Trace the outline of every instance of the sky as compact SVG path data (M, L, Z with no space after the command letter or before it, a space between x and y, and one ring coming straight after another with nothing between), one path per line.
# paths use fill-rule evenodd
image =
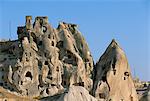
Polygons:
M133 77L137 76L142 80L150 81L150 0L69 0L39 0L0 0L0 39L13 39L11 40L17 39L17 26L21 26L25 25L25 16L30 14L33 18L33 22L36 16L49 16L49 23L55 28L57 27L59 22L63 21L65 22L77 24L79 26L78 28L85 38L88 44L95 62L97 62L101 55L102 55L113 38L116 40L125 52L128 59L129 65L130 65Z

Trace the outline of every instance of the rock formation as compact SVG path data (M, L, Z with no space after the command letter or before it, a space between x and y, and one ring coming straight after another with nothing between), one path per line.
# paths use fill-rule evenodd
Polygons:
M134 78L134 85L135 85L138 96L138 99L141 101L149 101L150 99L150 82L144 81L140 81L139 78L135 77L137 78Z
M10 99L11 100L26 100L59 101L138 101L138 99L132 78L129 66L125 54L118 44L114 39L100 58L98 62L94 65L93 59L90 51L86 42L81 34L78 30L76 24L72 24L63 22L59 23L58 27L56 29L51 26L48 22L48 17L36 17L34 23L32 23L32 16L26 16L26 21L25 26L19 26L17 30L18 38L17 40L10 41L0 41L0 85L2 89L0 87L0 100Z
M124 52L123 51L119 46L117 42L114 40L112 40L112 41L104 53L100 58L95 67L94 80L92 94L98 99L103 101L103 100L107 99L107 101L138 101L138 99L134 85L131 75L131 74L127 59Z
M63 94L59 94L55 96L44 98L40 100L43 101L62 101L63 98L63 101L97 101L97 99L90 95L89 96L89 92L84 88L80 86L72 86L72 88L71 86L67 92L66 90Z
M64 89L69 87L73 85L86 87L85 88L90 91L93 83L91 77L91 73L93 69L93 60L87 44L81 34L77 29L77 25L64 23L64 22L60 23L57 29L52 28L48 21L48 17L36 17L34 23L32 24L32 16L26 16L26 25L24 26L18 27L17 34L18 32L18 40L6 42L0 42L0 57L1 55L0 62L0 82L1 86L10 90L15 91L25 96L51 96L62 92Z

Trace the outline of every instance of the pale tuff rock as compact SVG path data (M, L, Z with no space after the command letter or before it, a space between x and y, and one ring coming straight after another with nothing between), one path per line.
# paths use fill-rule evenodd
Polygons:
M131 74L127 59L124 52L123 51L116 42L117 41L113 40L112 41L104 53L100 58L96 65L95 71L94 82L92 93L97 99L101 101L102 100L104 99L108 101L138 101L138 99L134 85L131 75Z
M97 101L97 99L90 95L88 91L84 88L80 86L74 86L70 87L68 91L66 90L63 94L59 94L54 96L41 99L41 101L63 101L61 100L66 101Z
M30 96L34 97L41 96L39 97L46 96L50 96L61 93L63 92L65 88L68 88L74 85L78 86L82 86L91 91L93 82L91 78L91 73L93 69L93 60L87 44L84 39L80 32L77 30L77 26L74 24L60 23L57 29L52 28L52 27L48 22L48 17L36 17L34 23L32 24L32 16L26 16L26 25L24 26L18 27L17 33L18 35L18 40L14 41L8 41L0 43L0 75L0 85L5 88L18 93L24 96Z
M18 36L18 40L10 41L0 41L0 86L4 88L0 90L0 92L4 92L0 95L0 99L7 98L11 101L16 99L19 100L39 100L46 101L44 100L57 101L120 101L138 101L138 99L134 85L131 75L130 69L125 54L114 39L100 58L96 65L93 64L93 59L87 44L80 32L78 30L76 25L63 22L60 22L57 28L53 28L48 22L48 17L36 17L34 23L32 23L32 16L26 16L26 21L25 26L19 26L17 32ZM140 95L139 99L143 99L145 98L144 94L146 95L146 100L149 91L146 89L146 94L144 93Z

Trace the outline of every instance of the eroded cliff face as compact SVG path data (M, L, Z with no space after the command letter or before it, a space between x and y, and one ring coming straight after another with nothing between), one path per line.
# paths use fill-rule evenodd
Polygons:
M59 23L58 28L53 28L48 22L48 17L36 17L34 23L32 24L32 16L26 16L26 22L25 26L19 26L17 32L18 36L18 40L10 41L0 42L0 86L4 88L7 91L8 89L8 95L12 95L13 91L17 97L21 99L24 95L28 101L28 99L32 100L43 98L41 100L68 101L116 101L136 101L138 100L136 92L133 81L131 75L130 68L127 61L125 54L118 44L113 40L99 60L94 67L92 56L87 44L83 37L76 27L78 26L74 24L70 24L63 22ZM8 98L13 99L9 96L5 96L5 92L0 98ZM48 97L44 99L43 97Z
M95 71L94 82L92 93L96 98L103 101L103 100L107 99L107 101L138 101L137 92L136 94L136 89L135 89L131 74L127 59L124 52L123 51L116 42L117 41L113 40L112 41L104 53L100 58L96 65Z
M1 54L1 59L0 63L1 73L1 78L0 82L2 86L13 91L17 91L19 93L23 95L32 96L49 96L61 93L64 89L69 87L73 85L86 87L85 88L90 91L93 83L91 77L91 73L93 69L93 60L87 44L82 36L78 30L75 24L60 23L57 29L52 28L48 21L48 17L36 17L33 25L31 16L26 16L26 25L22 27L18 27L18 40L11 42L1 42L1 48L0 46Z

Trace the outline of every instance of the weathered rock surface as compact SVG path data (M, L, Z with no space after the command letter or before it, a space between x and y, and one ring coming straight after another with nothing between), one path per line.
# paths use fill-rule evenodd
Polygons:
M32 24L32 16L26 16L26 25L24 26L18 27L17 34L18 32L18 40L5 42L0 42L0 85L3 87L12 91L15 91L24 96L30 96L34 97L41 96L51 96L63 92L64 88L68 88L73 85L86 87L85 88L90 91L93 83L91 77L91 73L93 69L93 60L87 44L81 34L77 29L77 26L74 24L60 23L57 29L52 28L48 21L48 17L36 17L34 23Z
M116 42L117 41L113 40L112 41L104 53L100 58L95 67L95 73L92 94L100 101L104 99L108 101L138 101L138 99L134 85L131 75L130 68L128 64L128 62L124 52L123 51Z
M8 98L7 101L18 100L25 100L60 101L138 101L138 99L132 78L129 65L125 54L118 44L113 40L104 53L100 58L96 65L93 64L93 59L90 52L87 44L83 37L76 27L78 26L74 24L70 24L63 22L59 23L58 28L53 28L48 22L48 17L36 17L34 23L32 24L32 16L26 16L26 21L25 26L19 26L17 32L18 36L18 40L8 41L0 41L0 85L3 89L0 88L0 100L6 100L3 98ZM143 93L139 98L144 99ZM150 93L146 93L146 100L148 95Z
M68 91L65 91L65 93L57 95L54 96L41 99L41 101L63 101L61 100L66 101L97 101L97 99L90 95L88 91L84 88L80 86L74 86L70 87Z

